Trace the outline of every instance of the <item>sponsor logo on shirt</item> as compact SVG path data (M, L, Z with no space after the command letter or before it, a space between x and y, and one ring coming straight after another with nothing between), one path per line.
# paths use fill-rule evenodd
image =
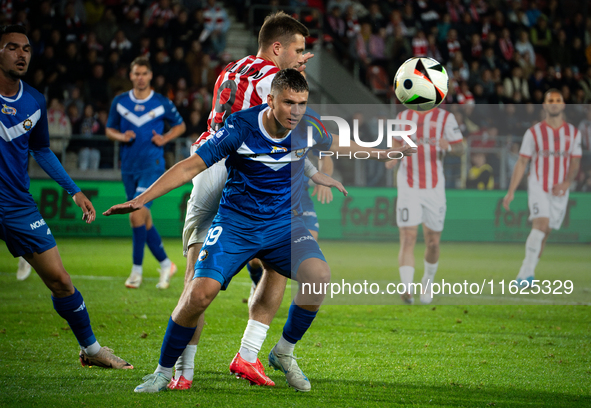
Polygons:
M14 115L13 116L17 114L17 112L16 108L8 106L5 104L3 104L3 106L1 110L2 113L10 115Z
M31 230L34 230L43 226L47 224L46 223L44 219L40 219L40 220L34 222L30 224Z
M307 235L309 236L303 236L294 241L295 244L300 243L304 241L309 240L315 241L314 237L311 235Z
M139 112L141 112L145 110L145 106L144 105L136 104L134 108L134 111Z
M283 147L273 146L272 149L271 153L282 153L287 152L287 148Z

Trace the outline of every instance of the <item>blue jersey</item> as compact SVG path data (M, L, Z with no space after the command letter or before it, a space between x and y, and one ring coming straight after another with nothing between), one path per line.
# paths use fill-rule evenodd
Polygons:
M0 96L0 210L16 210L36 205L29 191L30 181L28 173L28 161L29 151L38 152L43 150L49 152L49 138L46 105L44 96L25 82L20 81L18 93L12 97ZM71 194L80 191L67 175L63 185Z
M112 128L124 133L128 130L135 132L136 137L132 141L120 144L121 164L122 174L135 174L164 168L163 147L156 146L151 140L153 136L153 131L163 135L165 119L171 127L182 124L183 120L173 103L167 98L162 95L152 91L146 99L140 100L135 98L132 91L119 95L113 100L108 118L107 127Z
M227 156L226 165L228 169L228 177L222 195L218 215L223 216L238 213L251 219L268 221L292 214L301 214L300 202L303 182L305 157L311 147L321 150L328 150L332 143L332 136L319 125L319 121L313 112L309 110L297 127L281 139L271 138L263 126L263 116L269 107L266 103L249 109L237 112L229 116L224 127L217 132L214 137L201 146L197 151L208 167ZM308 129L312 129L312 147L308 145Z

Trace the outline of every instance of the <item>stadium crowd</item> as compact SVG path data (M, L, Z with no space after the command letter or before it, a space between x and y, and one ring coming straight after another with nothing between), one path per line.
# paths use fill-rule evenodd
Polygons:
M224 4L211 0L2 0L0 4L1 23L23 24L27 27L34 52L27 81L47 97L51 135L64 137L51 142L54 152L60 156L66 143L68 152L76 153L79 169L113 168L112 143L92 140L91 135L104 135L107 112L113 97L132 88L128 76L130 60L140 55L148 56L153 66L155 90L172 99L186 123L188 145L205 129L215 79L226 63L241 56L233 56L224 51L230 22L226 7L234 7L238 19L246 19L246 5L264 4L294 12L301 10L299 17L313 34L308 46L316 42L337 55L344 64L360 73L360 79L378 94L391 96L392 79L399 65L411 56L428 56L443 62L450 77L450 87L446 103L464 105L499 105L493 116L479 108L455 112L465 136L473 147L504 147L511 154L527 128L539 119L543 93L550 88L559 88L568 104L582 104L569 112L568 120L582 128L584 149L591 148L591 129L583 104L591 103L591 16L587 17L582 2L550 0L389 0L380 2L367 0L252 0L248 3L231 0ZM498 159L487 155L498 178ZM68 142L69 135L80 135L89 139L76 138ZM583 173L580 186L588 184ZM487 120L502 116L506 120Z

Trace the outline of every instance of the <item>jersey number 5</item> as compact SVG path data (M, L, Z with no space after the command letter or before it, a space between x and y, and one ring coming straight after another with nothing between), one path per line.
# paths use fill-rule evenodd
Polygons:
M227 80L221 84L217 91L216 99L215 104L215 113L216 117L219 113L223 113L221 123L215 123L213 125L215 131L219 130L223 125L228 116L232 113L232 107L235 101L236 94L237 90L237 84L232 80ZM227 102L222 104L222 93L224 97L223 99ZM225 98L228 94L229 89L229 97Z
M217 226L217 227L210 229L204 241L204 245L214 245L218 240L220 236L223 231L223 229L221 226Z

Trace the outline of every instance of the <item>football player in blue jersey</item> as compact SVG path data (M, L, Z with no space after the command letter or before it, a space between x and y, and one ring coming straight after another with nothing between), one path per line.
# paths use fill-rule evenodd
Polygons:
M108 368L131 369L132 365L114 355L111 349L100 346L93 333L87 309L81 294L73 285L70 276L64 267L53 236L29 192L30 181L27 170L29 152L44 171L71 195L75 203L83 212L82 219L89 223L95 220L96 213L90 201L64 170L61 164L49 147L48 123L45 99L42 94L21 80L26 74L31 58L31 46L23 26L14 25L0 28L0 98L3 108L0 114L0 236L14 257L23 257L36 271L51 292L54 307L58 314L67 321L80 346L80 360L83 366L95 365Z
M293 355L295 345L310 327L324 298L323 291L303 290L305 286L319 288L330 282L330 270L316 242L304 225L301 215L301 198L306 154L311 147L347 154L353 151L367 151L373 158L386 151L366 148L341 146L328 132L313 131L313 146L308 146L307 126L297 126L305 113L308 96L308 83L296 69L287 69L279 72L273 80L270 93L265 104L235 113L229 116L224 126L192 156L174 166L141 195L126 203L111 207L104 215L123 214L135 211L150 201L184 184L208 167L225 157L228 174L218 212L207 235L195 266L195 278L187 285L170 319L164 338L158 367L153 374L144 377L145 382L135 388L135 392L157 392L165 390L172 376L172 368L193 335L199 318L219 292L226 289L232 278L253 257L261 259L267 267L299 282L300 288L291 306L282 336L269 355L270 365L284 372L289 385L300 391L309 391L312 386L297 364ZM309 174L316 184L334 187L346 194L342 184L321 173ZM407 148L409 154L413 149Z
M152 72L149 61L144 57L138 57L131 64L130 78L133 84L133 89L116 97L112 103L106 128L107 138L121 143L121 171L127 197L129 201L140 194L163 174L165 169L163 146L185 132L186 126L175 106L168 98L153 91L150 87ZM177 268L166 255L160 235L153 224L150 209L153 202L149 201L139 210L130 214L133 239L133 264L131 273L124 285L129 288L138 288L142 281L144 249L146 244L160 265L160 278L157 288L168 289L170 277L176 272ZM170 130L164 134L165 120L169 124Z

